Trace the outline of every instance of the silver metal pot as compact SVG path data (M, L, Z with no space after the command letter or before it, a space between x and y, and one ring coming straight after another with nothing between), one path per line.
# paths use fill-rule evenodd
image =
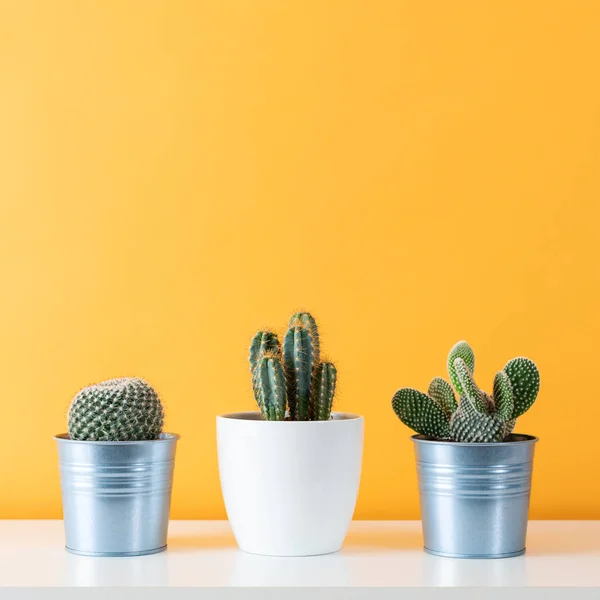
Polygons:
M100 442L71 440L67 434L55 435L58 447L66 543L66 549L71 553L92 556L133 556L156 553L165 550L168 524L177 435L165 433L157 440L127 442Z
M433 440L421 435L413 436L416 457L425 550L431 554L457 558L507 558L525 553L525 544L535 443L538 438L513 433L509 441L498 443L459 443Z

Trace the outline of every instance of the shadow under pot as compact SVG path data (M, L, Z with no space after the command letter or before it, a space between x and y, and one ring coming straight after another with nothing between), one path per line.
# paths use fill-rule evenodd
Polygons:
M220 481L227 514L236 540L241 550L255 554L277 556L305 556L332 553L341 548L353 516L360 481L363 447L363 418L356 415L332 412L331 419L323 421L265 421L258 412L242 412L217 417L217 438Z
M421 435L413 436L416 458L425 551L432 554L457 558L506 558L520 555L525 552L527 525L535 444L538 438L526 435L512 434L502 443L461 443L437 440Z
M87 441L71 440L67 433L54 437L58 446L66 547L70 553L92 556L135 556L160 552L166 549L166 544L176 446L179 435L164 433L157 439L140 441Z

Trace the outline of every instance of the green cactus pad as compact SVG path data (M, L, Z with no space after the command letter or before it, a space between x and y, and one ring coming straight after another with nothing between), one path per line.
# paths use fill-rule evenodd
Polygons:
M253 372L260 357L267 352L271 352L281 355L281 347L277 335L273 332L266 330L264 331L259 331L253 338L250 347L249 356L250 370Z
M461 358L466 364L472 374L474 373L475 361L474 352L466 341L459 341L450 350L447 361L447 366L449 375L451 382L459 397L461 397L465 395L454 366L455 358Z
M460 387L463 391L462 396L471 403L477 412L485 414L490 410L489 402L486 401L485 394L479 388L475 382L471 371L464 359L460 357L456 357L453 364L454 371L459 382Z
M287 401L285 376L282 364L280 359L277 355L268 352L259 359L254 372L254 386L256 390L257 398L257 402L265 420L273 421L274 420L280 421L285 419L286 407Z
M515 419L527 411L536 400L540 386L540 377L539 372L534 362L527 358L522 357L518 357L509 361L506 365L504 369L510 380L512 387L514 399L514 409L512 417Z
M284 362L287 384L287 389L291 420L308 420L312 378L314 370L318 364L315 357L315 330L310 326L302 325L297 318L295 326L287 331L284 339L283 350Z
M499 371L495 376L493 386L493 398L498 418L505 422L511 420L514 410L514 400L511 382L507 374L503 371Z
M76 395L71 404L68 413L68 432L72 440L100 441L135 441L156 439L161 435L164 419L163 407L156 391L146 382L137 378L120 378L102 382L85 388Z
M330 416L336 387L337 377L337 372L333 363L328 362L319 364L316 370L312 385L312 390L309 414L311 420L329 420Z
M444 411L448 419L457 408L457 404L454 392L450 384L442 378L436 377L431 382L428 389L428 396L434 400Z
M511 419L511 420L504 422L503 439L504 439L513 432L516 424L516 419Z
M452 439L457 442L480 443L500 442L504 439L505 429L505 425L493 415L484 414L477 412L472 404L462 399L458 408L452 416L450 423L450 428Z
M449 420L444 411L434 400L425 394L416 390L409 388L404 388L397 391L392 400L392 408L401 421L410 428L420 434L430 436L439 439L449 439L450 435Z

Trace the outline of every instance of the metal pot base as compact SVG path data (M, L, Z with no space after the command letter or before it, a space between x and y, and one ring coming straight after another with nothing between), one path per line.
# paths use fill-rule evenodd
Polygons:
M524 548L518 551L502 554L479 554L475 555L469 554L457 554L437 552L424 547L424 551L429 554L440 557L459 559L502 559L515 557L523 555L527 549Z
M97 557L134 557L155 554L166 551L167 545L146 551L130 552L93 552L79 551L65 546L66 551L71 554L80 556Z

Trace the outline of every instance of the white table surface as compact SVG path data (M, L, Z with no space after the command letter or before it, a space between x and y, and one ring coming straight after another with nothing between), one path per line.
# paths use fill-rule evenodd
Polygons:
M64 551L62 521L0 521L0 598L53 597L51 590L63 589L60 598L70 597L67 587L84 586L89 590L113 587L110 598L138 598L131 586L145 588L142 598L198 597L198 588L203 588L202 598L346 598L423 598L428 597L469 598L465 591L487 588L485 598L507 597L505 587L521 590L521 595L512 593L510 598L529 597L555 598L547 588L571 589L567 600L580 597L600 599L600 521L532 521L529 525L527 552L525 556L498 560L463 560L434 557L423 553L420 521L354 521L342 551L332 555L302 558L274 558L245 554L237 549L228 523L224 521L172 521L169 528L168 551L160 554L133 558L95 558L75 556ZM197 591L194 597L179 593L189 589ZM152 590L161 592L157 596L147 593ZM20 594L26 589L34 596ZM277 588L288 588L283 595ZM423 595L428 590L434 594Z

